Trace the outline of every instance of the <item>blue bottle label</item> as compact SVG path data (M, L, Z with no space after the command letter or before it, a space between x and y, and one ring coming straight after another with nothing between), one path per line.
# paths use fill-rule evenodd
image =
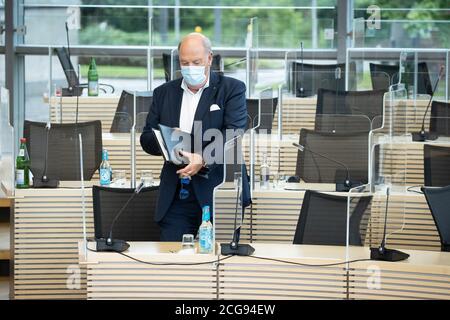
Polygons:
M199 241L200 251L203 253L208 253L212 251L212 228L208 227L202 227L204 228L200 228Z
M108 168L103 168L105 169L100 169L100 184L103 185L109 185L111 181L111 170Z

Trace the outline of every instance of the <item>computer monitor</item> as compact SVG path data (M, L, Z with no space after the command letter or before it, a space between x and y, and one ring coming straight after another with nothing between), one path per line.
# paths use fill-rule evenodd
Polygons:
M63 47L59 48L55 48L54 50L57 55L62 67L68 84L68 88L78 88L79 86L79 82L77 74L70 59L70 57L67 48Z

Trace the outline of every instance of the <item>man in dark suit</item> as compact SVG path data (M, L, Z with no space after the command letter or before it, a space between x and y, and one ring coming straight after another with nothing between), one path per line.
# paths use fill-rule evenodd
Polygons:
M182 152L183 156L189 160L189 164L181 169L172 163L166 162L163 167L161 173L160 192L155 219L161 227L161 241L181 241L183 234L196 234L201 223L202 206L209 205L212 209L214 188L223 181L223 164L209 161L208 157L204 155L203 151L210 141L203 141L204 133L208 130L214 129L219 130L223 133L223 141L226 141L225 131L232 129L244 131L247 121L247 113L245 93L246 89L245 84L238 80L220 75L210 71L212 60L212 53L210 41L204 36L196 32L185 37L178 46L182 78L165 83L154 90L152 103L147 119L146 125L140 139L142 148L148 153L154 155L161 155L152 128L157 129L159 124L180 129L193 135L194 140L201 138L201 150L196 150L192 153ZM249 188L248 179L243 179L243 203L246 207L249 203Z

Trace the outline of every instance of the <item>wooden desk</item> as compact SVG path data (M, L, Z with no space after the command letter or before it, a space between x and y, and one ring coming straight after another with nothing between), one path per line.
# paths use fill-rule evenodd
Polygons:
M109 160L110 164L114 170L125 170L129 182L131 178L131 143L130 134L124 133L102 133L103 144L103 148L107 149L109 154ZM159 177L164 161L162 156L153 156L146 153L140 145L140 135L136 134L136 179L140 180L140 170L152 170L153 172L154 179L159 179ZM93 181L99 181L98 170L93 177Z
M315 125L316 105L317 97L301 98L297 98L286 94L283 98L283 112L282 121L284 134L299 134L301 128L313 129ZM105 96L93 97L83 96L79 98L79 121L83 121L102 120L102 132L109 133L120 96L106 95ZM395 127L400 131L406 132L417 131L420 129L423 115L428 101L425 96L421 99L415 100L405 100L396 102L395 115L396 123ZM76 97L51 97L50 102L50 118L52 122L61 123L75 122L76 106ZM275 131L278 127L278 113L279 109L278 107L274 117L273 127ZM425 123L427 128L429 123L429 115L428 113ZM387 116L390 112L389 103L387 100ZM44 101L48 104L48 99Z
M127 254L134 258L155 264L168 263L210 263L198 265L150 265L135 261L118 254L89 252L86 261L80 253L81 265L87 268L87 299L187 299L329 299L450 299L450 253L415 251L409 250L410 258L405 261L395 263L374 261L359 262L350 264L348 270L346 264L319 267L310 265L346 262L346 251L344 247L268 244L253 244L255 251L253 256L306 264L311 266L302 266L248 257L230 257L216 264L217 258L227 258L223 256L193 254L189 255L179 255L167 251L176 251L181 245L173 243L132 243ZM350 247L349 252L350 260L369 258L369 248L361 247Z
M246 210L246 214L241 231L241 239L248 242L281 243L292 243L301 208L305 190L293 191L273 188L268 190L258 189L253 192L252 204L251 208ZM394 233L387 238L387 246L397 248L440 251L440 242L438 233L424 196L416 193L409 192L407 193L392 193L390 197L388 216L389 231ZM235 190L223 190L217 205L216 216L216 237L220 242L231 238L234 223L235 201ZM385 202L385 197L375 195L370 208L370 217L365 236L365 246L379 246L383 234ZM319 188L320 191L333 190L329 184L327 188Z
M118 103L120 96L110 95L96 97L82 96L78 98L78 118L80 122L99 120L102 122L102 132L109 133ZM50 100L50 120L54 123L74 123L76 118L76 113L77 97L56 97L52 96ZM44 101L48 104L48 98Z
M79 289L68 289L66 284L73 266L77 264L78 254L78 243L82 238L82 216L81 189L73 184L71 189L67 188L49 189L25 189L17 190L14 202L13 242L14 256L14 285L13 292L16 299L84 299L86 295L86 271L81 269L81 283ZM304 191L272 190L255 190L252 208L247 210L241 233L242 242L291 244L301 208ZM403 218L403 210L399 211L398 206L405 207L405 225L403 230L389 237L387 243L389 247L407 249L440 250L440 243L435 226L424 197L418 194L396 195L391 195L389 218L395 221ZM228 242L231 238L234 220L235 192L231 190L221 190L216 212L216 241ZM372 218L367 233L371 236L366 236L366 245L379 245L382 233L384 202L380 200L372 203ZM94 232L91 188L85 188L87 221L87 236L93 238Z
M314 129L315 123L317 96L306 98L297 98L286 94L283 98L283 110L282 121L284 134L299 134L301 128ZM394 117L396 121L395 125L396 131L402 133L416 131L420 131L423 116L428 102L425 95L423 98L416 100L408 100L396 101ZM390 110L390 102L386 100L386 124L389 124ZM273 128L278 129L278 108L274 117ZM429 125L429 112L425 120L426 129Z
M82 253L80 259L81 265L87 269L87 299L94 299L215 299L217 296L216 269L212 263L188 266L178 265L150 265L136 262L116 253L98 253L88 251L87 260ZM157 264L174 264L201 263L211 261L217 261L218 257L212 254L196 254L184 255L176 254L181 248L181 243L163 243L133 242L126 254L141 260ZM90 242L89 246L95 248L94 244ZM79 252L83 252L82 243Z

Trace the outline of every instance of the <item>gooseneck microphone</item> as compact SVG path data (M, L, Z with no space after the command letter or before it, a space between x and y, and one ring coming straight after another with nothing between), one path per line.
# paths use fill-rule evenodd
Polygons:
M122 252L128 249L130 245L126 241L117 239L113 239L113 231L115 223L124 211L136 196L140 193L144 186L142 181L135 189L133 193L122 207L118 212L114 218L111 224L109 232L107 238L96 239L96 250L99 252L111 251L114 252Z
M424 114L422 122L421 131L419 132L413 132L412 135L412 140L415 141L437 140L438 136L436 133L428 132L425 131L425 119L432 102L435 93L440 80L444 72L444 66L441 66L439 74L434 86L433 90Z
M46 128L46 144L45 148L44 167L42 177L34 179L33 183L33 187L36 188L57 188L59 185L59 180L53 179L49 179L47 175L48 165L48 152L49 138L51 127L51 123L47 121Z
M383 238L381 243L379 247L375 248L371 247L370 249L371 253L370 260L377 260L394 262L399 261L406 260L409 256L409 254L393 249L387 249L386 247L387 219L389 202L390 190L389 186L386 191L386 205L385 212L384 227Z
M318 156L328 160L343 167L346 171L346 177L344 183L336 182L336 191L341 192L347 192L351 189L355 187L361 186L363 184L360 182L352 182L350 178L350 172L348 167L343 163L320 153L314 151L302 145L295 143L293 143L294 146L302 152L307 151Z

